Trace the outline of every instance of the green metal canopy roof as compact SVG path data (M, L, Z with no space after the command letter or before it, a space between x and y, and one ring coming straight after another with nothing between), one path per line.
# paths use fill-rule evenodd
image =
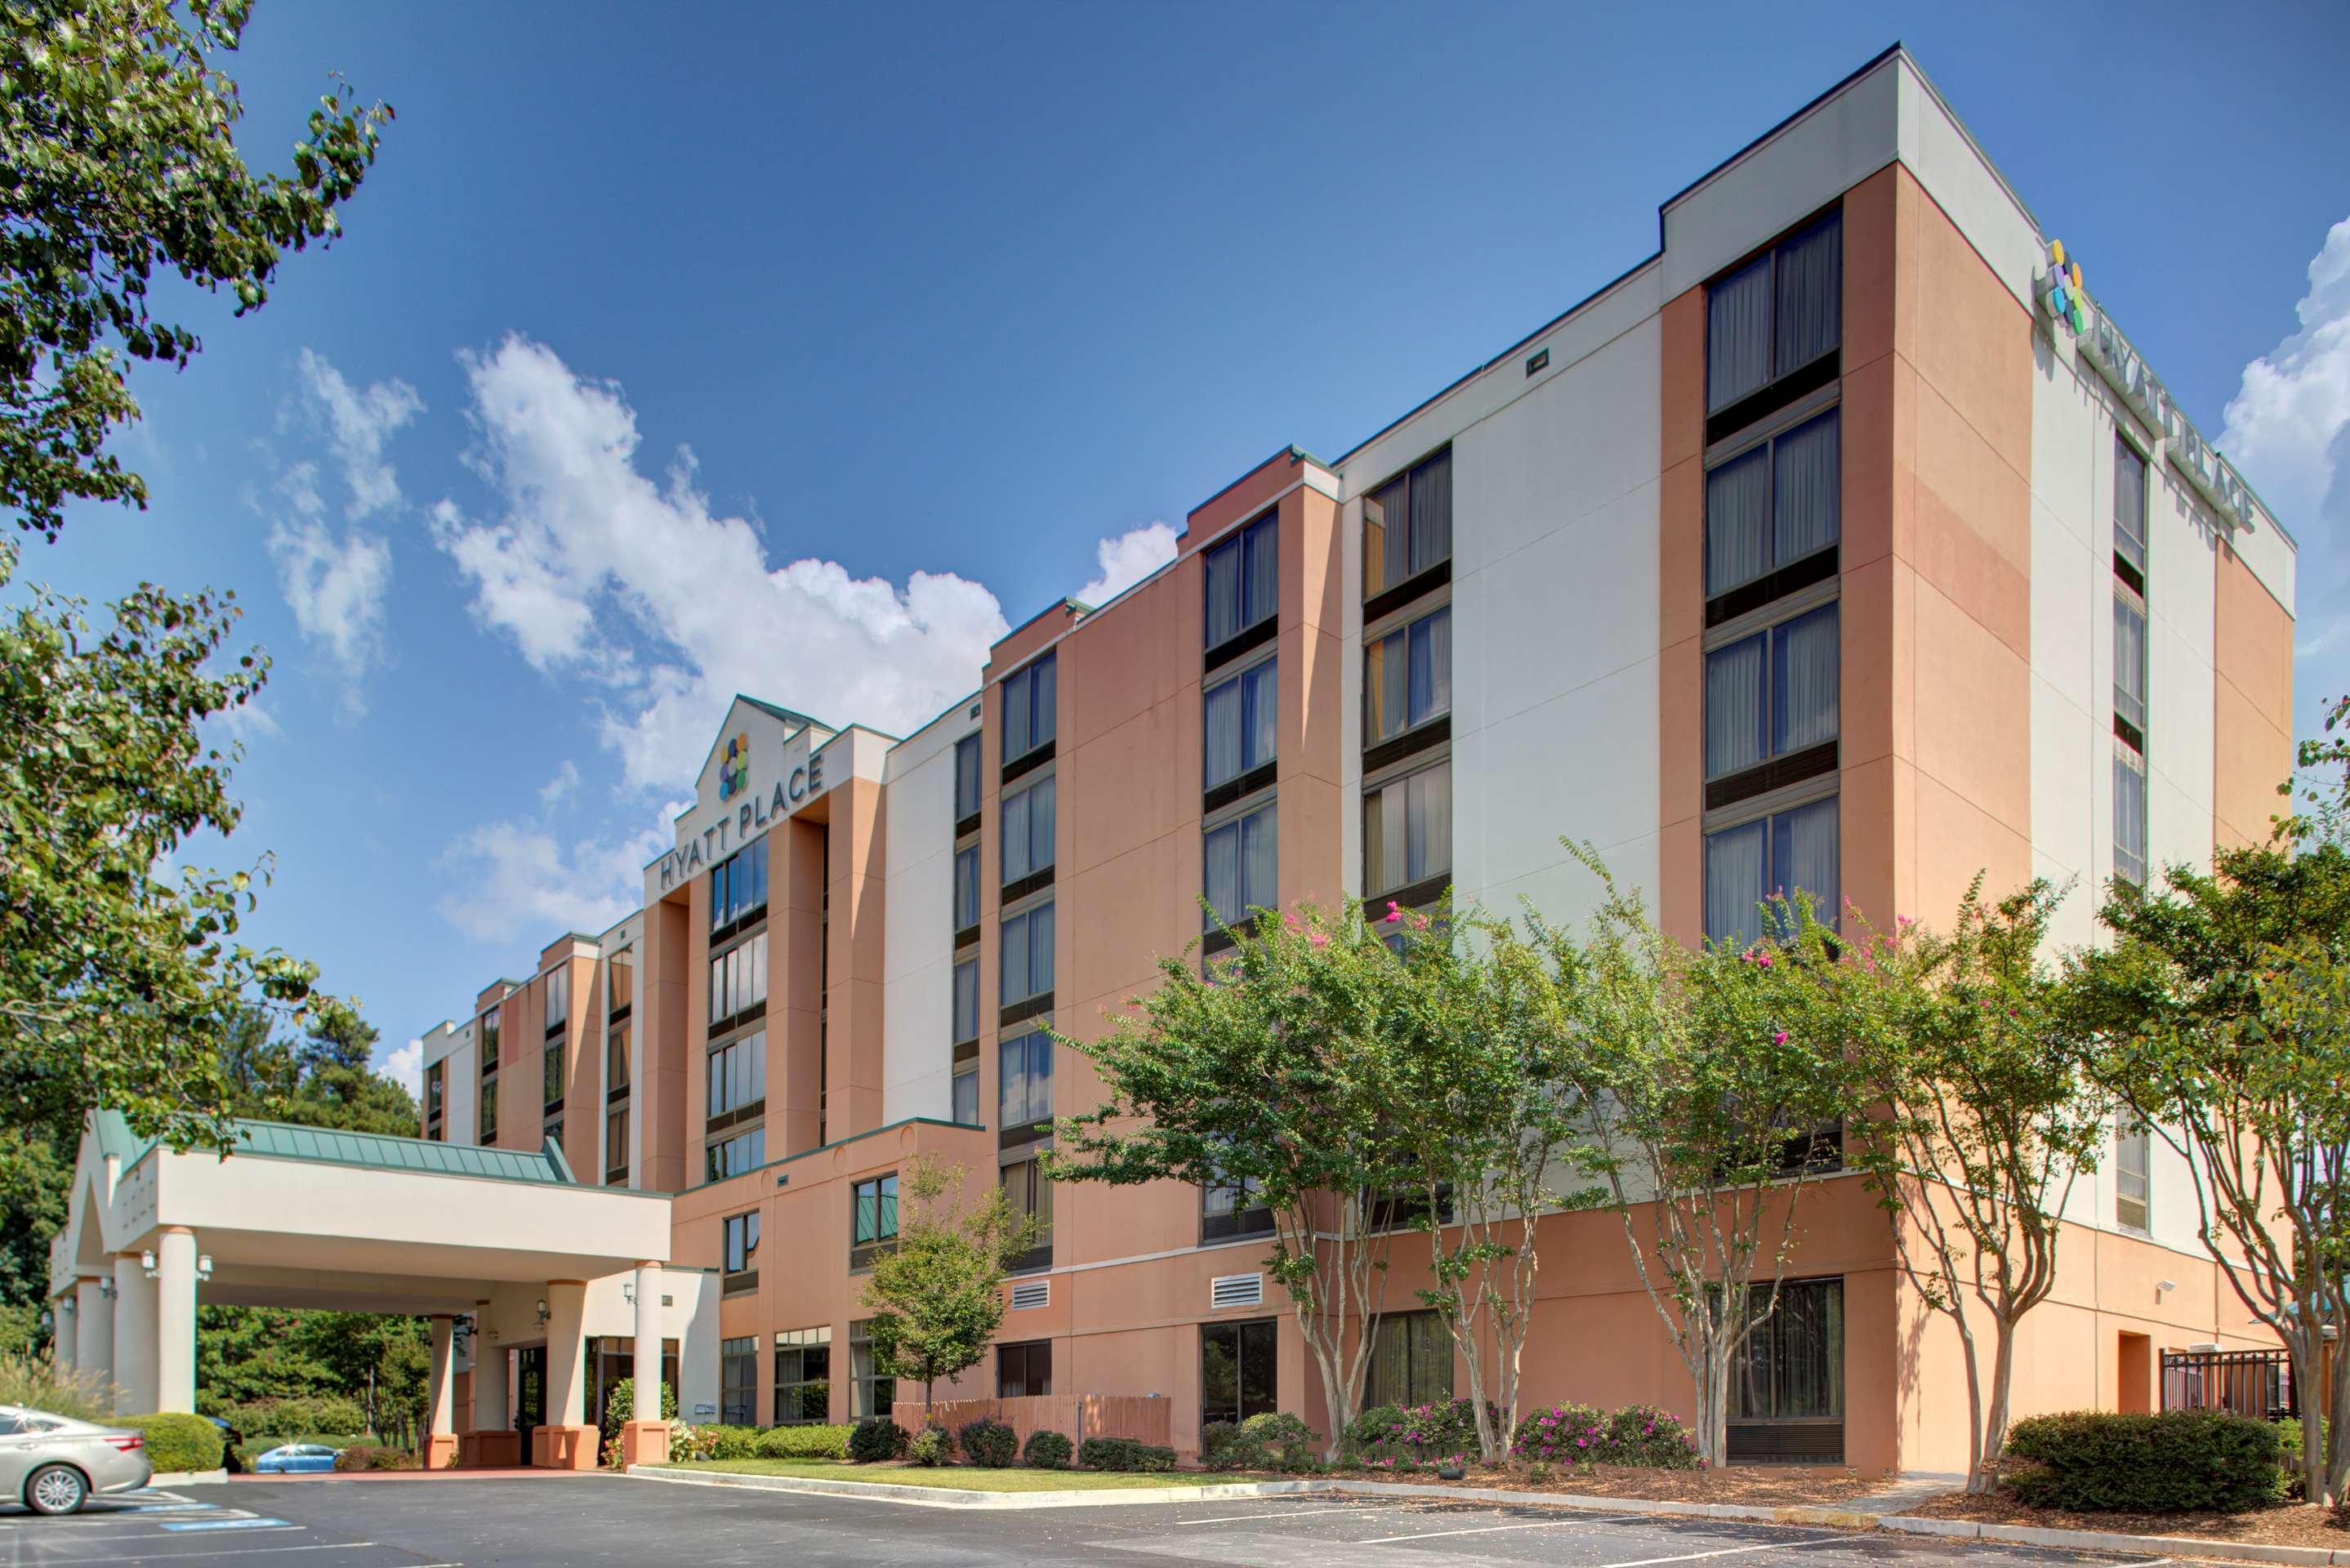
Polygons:
M372 1168L569 1185L576 1181L557 1146L550 1142L537 1153L253 1120L235 1121L236 1153Z

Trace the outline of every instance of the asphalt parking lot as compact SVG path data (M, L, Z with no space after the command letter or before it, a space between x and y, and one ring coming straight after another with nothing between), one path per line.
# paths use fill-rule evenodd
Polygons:
M202 1486L96 1502L82 1515L58 1521L0 1512L0 1564L35 1568L180 1563L208 1568L251 1563L268 1568L474 1568L508 1564L806 1564L813 1568L991 1564L1123 1564L1129 1568L2150 1568L2166 1559L2118 1557L1867 1533L1439 1501L1316 1495L1073 1509L994 1511L951 1509L589 1475L418 1481L307 1480Z

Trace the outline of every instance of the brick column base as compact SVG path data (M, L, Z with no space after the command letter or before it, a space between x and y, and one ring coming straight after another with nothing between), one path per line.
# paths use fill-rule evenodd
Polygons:
M430 1470L453 1468L457 1463L461 1445L457 1434L431 1434L424 1438L421 1456L423 1469Z
M620 1434L621 1457L623 1464L664 1463L670 1458L669 1427L665 1421L630 1421L623 1425Z
M533 1429L531 1465L536 1467L590 1471L597 1467L598 1431L594 1427L542 1425Z

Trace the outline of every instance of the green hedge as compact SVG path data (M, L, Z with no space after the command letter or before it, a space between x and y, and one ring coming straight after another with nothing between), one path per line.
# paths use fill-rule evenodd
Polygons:
M2183 1511L2243 1511L2282 1501L2287 1491L2282 1438L2273 1422L2215 1411L2171 1411L2157 1415L2081 1411L2028 1417L2012 1425L2003 1452L2033 1467L2007 1475L2007 1483L2026 1505L2078 1511L2166 1512Z
M863 1418L852 1428L848 1444L848 1458L858 1463L877 1462L906 1457L911 1436L888 1417L875 1416Z
M372 1445L353 1445L343 1449L334 1460L334 1469L338 1471L400 1470L421 1469L421 1464L416 1455L403 1449Z
M1168 1471L1174 1468L1174 1451L1171 1448L1145 1444L1136 1439L1103 1437L1084 1439L1077 1451L1078 1463L1087 1468L1104 1471Z
M756 1456L756 1445L761 1436L760 1429L755 1427L733 1425L716 1425L703 1429L711 1438L711 1458L722 1460L733 1460L749 1459Z
M814 1459L843 1460L848 1459L851 1426L816 1424L775 1427L761 1434L755 1442L755 1457L765 1459Z
M1058 1469L1069 1468L1075 1449L1067 1437L1055 1431L1040 1428L1030 1435L1023 1452L1024 1462L1034 1468Z
M147 1459L154 1471L173 1473L210 1471L223 1468L224 1457L224 1440L219 1428L204 1417L182 1412L110 1417L109 1424L145 1433Z
M278 1442L307 1440L310 1433L358 1433L367 1431L366 1416L356 1401L337 1396L287 1397L275 1400L209 1407L203 1413L225 1419L247 1439L275 1438Z

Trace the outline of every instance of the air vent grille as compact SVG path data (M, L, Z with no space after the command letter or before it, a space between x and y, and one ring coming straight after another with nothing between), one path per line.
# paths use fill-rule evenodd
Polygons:
M1045 1307L1050 1302L1050 1282L1048 1278L1017 1282L1012 1286L1009 1305L1011 1310L1021 1310Z
M1261 1304L1263 1299L1262 1273L1250 1273L1216 1277L1211 1280L1211 1310Z

